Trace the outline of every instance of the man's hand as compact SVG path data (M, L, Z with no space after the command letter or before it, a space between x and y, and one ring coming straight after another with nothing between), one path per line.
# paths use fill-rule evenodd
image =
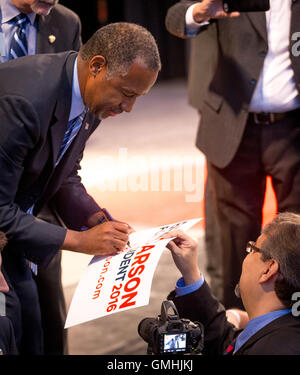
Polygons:
M191 284L199 280L200 276L200 271L198 265L198 255L197 242L195 241L185 233L181 230L177 230L169 233L163 238L168 238L177 237L168 243L167 247L171 250L173 259L177 267L181 273L184 279L186 285Z
M211 18L217 19L220 18L235 18L239 16L241 14L238 12L226 13L223 9L223 1L221 0L203 0L201 3L197 3L193 10L193 15L195 22L199 23L210 19Z
M87 224L88 227L91 228L99 224L99 221L104 219L102 218L104 218L109 221L109 220L105 215L103 211L102 210L95 213L88 219ZM129 230L128 234L135 232L135 230L128 224L121 221L115 220L113 221L127 225Z
M63 244L62 249L93 255L114 255L122 252L125 248L129 238L128 234L130 230L128 225L124 223L110 221L99 225L97 225L90 229L82 232L79 232L68 230Z
M232 324L238 329L244 329L247 324L249 321L249 317L246 311L245 311L235 308L227 310L226 311L226 316L228 321Z

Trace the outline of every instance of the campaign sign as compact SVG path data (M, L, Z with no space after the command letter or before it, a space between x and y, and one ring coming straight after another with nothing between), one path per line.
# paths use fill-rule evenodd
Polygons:
M73 297L69 310L65 325L66 328L114 313L146 305L149 303L152 280L158 262L163 251L172 238L165 239L161 238L166 234L174 230L180 229L186 231L202 219L193 219L132 233L129 237L130 245L125 251L119 254L111 256L95 256L89 264L78 285Z

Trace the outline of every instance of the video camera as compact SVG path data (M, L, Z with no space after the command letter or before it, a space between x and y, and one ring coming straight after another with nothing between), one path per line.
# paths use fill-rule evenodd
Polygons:
M204 342L204 328L202 324L198 322L192 322L187 319L180 319L176 307L172 301L163 301L161 308L161 314L156 318L145 318L139 323L138 330L139 334L148 344L147 354L199 354L203 350ZM174 312L173 316L167 313L171 307Z

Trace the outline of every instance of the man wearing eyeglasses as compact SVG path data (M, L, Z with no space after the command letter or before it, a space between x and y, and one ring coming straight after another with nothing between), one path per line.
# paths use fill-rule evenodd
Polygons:
M171 251L175 263L183 277L177 282L175 291L171 292L168 298L173 300L178 310L180 317L202 322L205 329L205 342L203 354L210 355L222 354L229 355L300 355L300 320L292 307L295 302L294 296L300 289L300 215L289 213L281 213L269 224L263 229L262 233L255 242L248 242L246 250L247 254L243 262L240 279L235 291L236 295L241 298L249 317L249 321L244 330L238 329L228 322L224 308L212 294L209 287L199 269L197 259L197 243L184 233L180 231L171 233L170 237L177 237L167 245Z
M224 13L222 0L180 0L170 7L166 19L166 27L170 33L181 38L190 38L191 48L189 72L189 103L199 111L200 119L196 141L197 147L205 154L207 161L207 176L205 194L205 213L206 217L205 238L208 271L213 281L211 287L228 309L239 304L232 290L238 280L243 257L242 251L248 240L256 238L260 234L267 175L271 178L279 212L287 211L300 212L300 147L300 68L299 45L300 0L270 0L270 9L266 12ZM257 6L266 2L259 0L232 1L232 3Z

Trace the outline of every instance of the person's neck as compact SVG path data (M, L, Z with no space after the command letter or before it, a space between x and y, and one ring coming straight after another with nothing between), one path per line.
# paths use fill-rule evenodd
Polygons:
M32 10L30 6L26 4L20 3L13 0L11 0L11 2L21 13L28 14L32 13Z
M77 65L78 79L80 90L80 91L82 98L84 98L85 86L86 81L87 79L88 71L86 62L82 59L80 53L79 53L77 57Z
M246 304L245 308L248 314L249 318L249 320L251 320L255 318L268 313L286 308L280 300L276 297L275 293L274 291L274 295L262 296L260 297L262 298L257 298L250 302L250 301Z

